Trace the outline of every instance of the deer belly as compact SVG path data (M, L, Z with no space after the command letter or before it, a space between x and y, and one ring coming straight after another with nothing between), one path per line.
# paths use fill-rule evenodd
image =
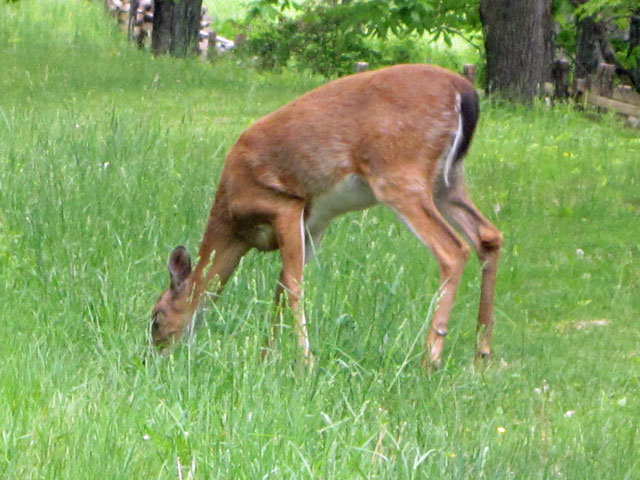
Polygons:
M356 174L349 174L329 190L318 195L313 198L307 213L306 226L311 232L320 231L324 230L332 219L346 212L365 209L377 203L376 199L364 177Z
M277 240L274 228L270 224L264 223L260 223L251 226L244 231L242 235L252 247L262 251L270 251L278 248Z

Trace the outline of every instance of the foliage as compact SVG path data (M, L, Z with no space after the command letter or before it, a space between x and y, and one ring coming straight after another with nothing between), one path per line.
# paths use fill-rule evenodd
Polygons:
M637 0L590 0L576 9L576 14L581 18L592 16L598 20L614 26L621 30L628 29L630 25L630 20L632 15L640 16L640 5ZM615 49L618 60L622 66L633 69L640 69L640 45L630 45L629 42L619 38L614 37L610 39Z
M569 0L554 0L553 5L554 22L560 27L554 36L555 46L572 55L576 53L576 41L577 37L575 17L574 13L575 7L571 4Z
M585 1L567 0L556 0L554 5L556 20L562 28L556 36L556 44L572 55L576 49L576 20L591 17L597 21L605 24L610 32L606 41L610 42L619 63L622 67L633 69L640 68L640 46L630 45L629 41L618 35L612 35L616 30L623 31L629 28L631 17L635 15L640 15L640 7L637 0L589 0Z
M351 19L347 20L342 9L323 6L318 6L312 9L303 11L294 18L278 15L272 23L255 17L252 34L243 48L245 54L257 56L260 68L280 69L292 59L293 66L301 70L305 69L328 77L332 77L352 71L354 63L358 61L375 62L379 55L365 43L366 35L361 25Z
M581 17L597 15L601 18L607 19L614 19L621 20L632 15L634 12L638 12L640 8L637 0L589 0L582 3L576 7L576 14Z
M402 35L415 32L421 35L427 33L449 39L451 35L480 29L480 23L477 0L358 0L340 3L335 0L314 1L310 0L295 2L288 0L254 0L250 5L249 14L252 16L265 14L272 17L287 11L306 11L320 6L340 11L345 21L361 25L368 34L386 38L389 34Z
M391 35L405 39L414 34L418 36L430 34L435 42L441 38L449 47L455 35L472 40L471 34L480 27L476 0L450 0L446 1L422 0L418 1L396 0L391 2L379 0L364 0L349 2L326 1L254 0L250 5L248 18L254 29L248 50L259 57L262 66L280 66L286 64L289 58L294 58L297 65L328 76L351 71L355 60L368 61L372 63L398 63L399 57L384 58L380 51L371 48L365 39L369 37L387 38Z

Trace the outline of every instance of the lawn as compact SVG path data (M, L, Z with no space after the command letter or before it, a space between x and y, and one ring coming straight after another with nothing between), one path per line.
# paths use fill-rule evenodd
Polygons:
M179 243L196 252L225 153L240 133L255 120L322 82L318 78L294 73L269 74L241 68L232 59L209 65L193 60L155 59L126 45L117 29L104 19L99 2L25 0L0 8L0 358L0 477L25 479L260 478L571 478L640 479L640 294L640 135L610 115L595 119L568 106L512 106L484 100L479 128L466 162L466 175L473 200L505 234L497 287L494 357L487 369L472 368L480 269L476 259L470 259L453 312L441 370L429 376L420 370L422 339L438 283L437 265L427 250L383 207L346 215L331 225L318 255L306 270L305 303L316 367L303 376L296 372L295 337L285 326L275 355L262 363L259 353L272 311L272 295L280 264L277 254L249 254L195 336L166 357L152 355L148 345L149 311L167 281L166 263L170 250Z

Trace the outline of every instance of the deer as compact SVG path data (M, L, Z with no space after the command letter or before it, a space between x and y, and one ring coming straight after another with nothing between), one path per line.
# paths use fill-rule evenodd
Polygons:
M275 294L276 306L286 301L292 313L294 330L302 358L313 362L305 314L302 307L304 265L314 256L328 224L337 216L379 204L386 205L433 254L440 269L440 288L425 341L422 365L428 369L440 369L443 348L456 291L472 247L482 265L475 359L489 360L494 322L493 303L502 233L472 204L463 179L463 159L469 148L479 116L477 91L466 79L444 68L423 64L398 65L339 78L309 92L255 122L243 132L227 154L194 267L185 247L175 247L168 260L169 286L159 297L152 313L151 339L154 345L166 349L192 328L203 296L217 298L244 255L253 248L264 252L278 249L283 263ZM215 280L214 292L207 292L208 286ZM269 350L269 338L263 352Z

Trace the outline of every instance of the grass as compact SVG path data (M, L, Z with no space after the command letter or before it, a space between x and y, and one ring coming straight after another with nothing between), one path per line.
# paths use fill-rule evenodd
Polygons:
M99 5L79 1L0 4L0 313L0 478L577 478L640 478L638 450L640 398L640 344L638 333L640 270L640 138L611 116L594 122L568 108L517 107L484 102L481 123L465 167L473 199L506 234L496 298L495 359L485 372L472 369L479 266L470 260L454 308L442 371L428 377L420 372L419 360L424 324L437 283L436 262L390 213L381 208L346 216L331 226L317 258L306 271L306 304L317 367L305 377L295 375L295 341L290 330L283 331L276 356L260 363L258 353L267 325L279 262L276 255L249 254L195 338L164 359L150 356L146 338L151 305L166 283L165 263L171 248L180 243L197 248L224 155L239 133L256 119L319 83L317 79L291 74L271 75L240 69L231 62L210 66L194 61L153 59L125 45L116 29L101 17Z

